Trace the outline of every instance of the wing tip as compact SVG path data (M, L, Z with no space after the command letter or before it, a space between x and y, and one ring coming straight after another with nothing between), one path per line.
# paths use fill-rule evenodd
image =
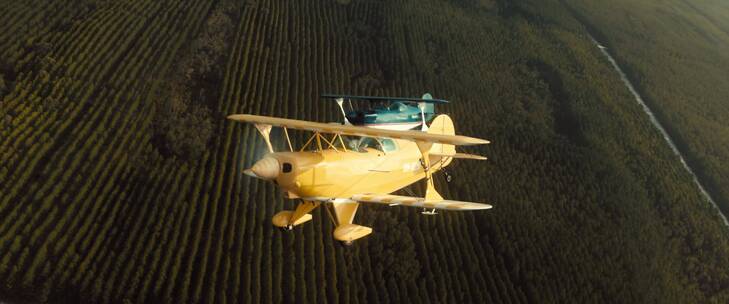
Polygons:
M454 135L460 139L460 144L463 145L473 145L488 144L492 143L489 140L472 137L460 135Z
M489 204L468 202L468 205L464 206L458 209L465 211L484 210L492 209L494 207L493 206Z
M245 118L250 115L246 114L231 114L226 117L227 119L237 121L245 121Z
M493 209L493 206L489 204L483 204L481 205L485 205L479 209L476 210L484 210Z

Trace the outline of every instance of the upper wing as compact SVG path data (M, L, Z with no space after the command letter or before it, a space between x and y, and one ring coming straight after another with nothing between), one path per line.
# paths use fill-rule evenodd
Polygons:
M244 122L260 124L319 132L337 134L357 136L376 137L384 137L443 144L458 145L465 145L488 144L488 140L458 135L433 134L420 131L402 131L378 129L348 125L332 124L290 119L243 114L228 115L228 119Z
M438 103L448 103L448 101L443 99L414 98L404 97L392 97L370 96L343 95L329 94L322 94L321 97L324 98L334 99L339 98L353 99L375 101L373 100L384 101L410 101L415 102Z
M493 207L488 204L449 200L427 201L423 198L417 197L402 196L386 194L375 194L369 193L367 194L361 194L352 196L351 200L362 202L376 203L392 205L400 205L416 207L421 207L431 209L458 210L464 211L467 210L479 210L490 209Z

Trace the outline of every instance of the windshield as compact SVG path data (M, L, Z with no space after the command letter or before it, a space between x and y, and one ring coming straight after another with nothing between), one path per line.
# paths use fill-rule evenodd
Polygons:
M381 138L380 141L382 147L384 152L392 152L397 150L397 146L394 141L394 140L387 138Z

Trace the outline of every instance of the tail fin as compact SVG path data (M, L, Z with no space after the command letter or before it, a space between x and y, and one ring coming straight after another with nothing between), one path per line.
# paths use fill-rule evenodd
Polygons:
M433 144L429 152L431 163L435 163L443 157L448 157L449 159L444 162L443 167L449 164L452 159L460 158L461 159L486 160L487 158L483 156L456 152L455 146L446 144ZM452 121L449 116L442 114L434 119L427 132L433 134L454 135L455 133L454 126Z
M434 107L434 103L430 102L425 102L423 112L427 114L430 113L435 113ZM433 99L430 93L426 93L420 98L425 99L433 100L431 99Z
M438 164L439 167L445 167L452 161L453 157L448 157L445 162L441 163L437 162L446 156L451 156L456 154L455 146L446 144L436 144L438 143L432 145L430 152L431 153L430 160L431 164ZM455 135L455 130L454 125L451 119L448 115L442 114L434 118L427 132L431 134Z

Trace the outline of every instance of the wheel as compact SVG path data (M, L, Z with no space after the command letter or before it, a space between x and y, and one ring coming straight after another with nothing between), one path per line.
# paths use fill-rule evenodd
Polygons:
M294 230L293 229L294 226L292 225L288 225L284 228L288 231Z

